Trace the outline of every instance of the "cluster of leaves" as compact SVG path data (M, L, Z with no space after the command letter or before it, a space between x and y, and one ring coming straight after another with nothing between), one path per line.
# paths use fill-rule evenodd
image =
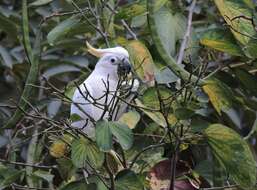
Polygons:
M198 0L194 6L195 1L141 0L136 1L124 0L119 1L91 0L34 0L29 1L3 0L0 4L0 121L1 128L0 145L0 188L65 189L95 189L99 190L112 189L125 190L154 189L195 189L213 187L228 189L233 188L252 189L256 183L256 158L257 96L256 60L257 54L257 26L255 4L250 0L216 0L212 1ZM130 103L128 112L123 114L118 121L97 121L96 126L95 138L90 138L81 131L69 130L70 120L77 120L73 117L69 118L70 100L76 86L73 80L79 83L89 75L97 60L87 54L84 48L86 40L99 47L122 45L129 51L131 62L134 67L136 76L141 82L137 97ZM185 16L188 12L194 14L193 21ZM178 63L181 57L183 64ZM184 35L189 32L189 36Z

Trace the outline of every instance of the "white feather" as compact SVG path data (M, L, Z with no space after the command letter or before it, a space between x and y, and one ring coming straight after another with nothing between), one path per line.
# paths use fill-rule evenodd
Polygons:
M107 85L112 93L116 90L118 82L117 65L113 65L108 62L111 57L114 56L119 58L122 60L123 57L128 58L128 52L124 48L121 47L111 48L100 51L105 51L106 54L98 61L94 70L84 82L79 86L80 90L76 89L72 99L73 103L71 106L71 110L70 114L77 114L83 119L72 123L72 126L78 128L82 128L85 133L94 138L94 128L92 123L90 120L91 117L94 121L98 121L102 117L104 107L100 105L94 105L93 99L97 100L98 104L104 104L106 100L106 87ZM107 105L112 98L111 93L107 97ZM102 118L107 118L109 114L108 110Z

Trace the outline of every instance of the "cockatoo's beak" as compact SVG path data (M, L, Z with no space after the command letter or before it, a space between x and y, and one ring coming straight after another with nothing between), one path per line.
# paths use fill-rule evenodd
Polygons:
M124 58L120 64L118 66L118 73L121 75L126 75L130 73L132 68L131 69L131 65L128 59Z

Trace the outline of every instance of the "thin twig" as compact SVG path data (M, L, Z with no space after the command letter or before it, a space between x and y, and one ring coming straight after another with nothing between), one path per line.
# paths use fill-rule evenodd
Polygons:
M22 166L27 166L36 168L41 169L56 169L57 167L56 165L50 166L39 165L31 164L20 162L15 162L2 159L0 159L0 162L3 163Z
M190 6L189 11L187 23L187 27L185 35L184 34L183 40L181 44L178 57L177 62L178 65L182 64L183 59L184 55L184 52L187 46L189 38L190 38L192 22L193 12L196 4L196 0L193 0L193 1Z

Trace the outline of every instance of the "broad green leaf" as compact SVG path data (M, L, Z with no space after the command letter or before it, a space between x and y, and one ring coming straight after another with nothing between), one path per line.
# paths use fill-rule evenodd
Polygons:
M60 65L48 68L42 75L46 78L48 79L54 76L65 73L74 72L78 72L81 70L78 67L71 65L62 64Z
M102 121L98 121L96 125L96 140L97 144L100 148L103 151L107 151L111 150L112 146L112 135L114 135L119 143L122 147L122 148L126 150L130 148L132 146L133 142L133 135L132 131L127 125L120 122Z
M76 114L72 114L70 117L70 119L73 123L74 122L78 121L83 120L80 115ZM72 95L73 95L73 94L72 93Z
M229 110L232 106L233 95L230 88L227 85L216 79L211 79L213 80L209 80L203 87L204 92L209 96L210 101L215 109L220 115L221 113L221 111L225 111Z
M175 82L179 79L168 67L164 67L162 68L158 71L155 74L155 78L158 84L166 84Z
M177 119L184 120L191 118L194 114L194 111L190 109L181 107L182 108L179 108L175 110L174 114Z
M142 111L156 123L161 126L164 127L168 126L167 125L164 117L161 113L157 111L153 111L149 110L149 108L142 103L139 99L136 99L135 101L137 106L139 106L141 111Z
M235 182L245 189L249 189L256 184L256 163L251 152L249 147L245 141L241 137L241 136L231 129L223 125L219 124L213 124L208 127L204 132L207 138L207 141L211 148L215 156L220 163L226 170Z
M168 52L173 56L175 56L176 52L176 45L177 41L182 39L184 35L186 28L186 20L184 16L182 14L178 13L172 14L172 11L165 7L163 7L155 13L154 17L156 21L157 26L157 31L160 37L161 41L165 48L167 52Z
M80 138L73 141L71 148L71 158L73 163L77 168L84 167L88 161L92 166L96 167L100 167L103 163L104 159L104 155L93 142L89 141L89 140L82 137L80 137Z
M96 190L96 185L94 184L86 184L85 182L75 181L76 182L71 182L64 186L59 189L61 190Z
M29 4L29 6L40 6L45 5L53 1L54 0L37 0Z
M154 78L155 66L151 55L149 51L145 45L141 42L137 40L133 40L128 43L126 47L128 51L130 56L131 62L133 65L136 72L142 81L143 80L149 82L153 82Z
M232 70L234 71L232 72L234 72L236 77L238 78L240 82L245 88L245 89L249 90L250 93L252 93L252 95L257 96L257 78L256 76L251 74L245 70L244 69L236 68Z
M64 37L80 22L80 17L76 16L73 16L65 20L60 23L49 32L47 36L48 43L51 45L53 45L60 39Z
M33 173L33 174L31 175L36 176L45 180L50 184L53 182L54 175L50 173L49 172L49 171L38 170L34 172Z
M143 186L141 182L138 178L136 174L133 171L126 169L121 171L116 175L115 182L115 183L117 190L142 190L143 188Z
M239 56L243 56L243 53L240 46L238 45L236 41L230 33L231 32L220 29L213 29L206 32L205 32L200 41L201 44L220 51L233 55Z
M11 37L13 40L17 40L18 34L18 25L9 18L4 16L5 15L0 14L0 31L5 31L7 35Z
M112 134L110 128L110 123L105 121L98 121L96 124L96 128L95 132L96 142L101 151L110 151L112 148Z
M126 124L130 129L134 129L139 121L140 121L140 117L141 117L139 113L135 111L130 111L126 113L124 113L121 117L120 119L119 117L119 122Z
M24 170L18 170L11 168L8 167L3 165L4 164L0 164L0 176L4 179L0 180L0 188L4 188L3 189L13 183L19 179L24 172Z
M146 14L147 13L146 0L141 0L137 3L131 3L128 5L121 7L120 11L115 15L116 18L121 19L130 19L137 16ZM154 11L158 11L168 0L159 0L154 3Z
M254 38L250 39L249 41L244 48L244 51L247 57L248 56L250 58L257 58L257 35L255 35Z
M58 164L58 168L59 172L63 179L68 180L66 179L70 179L71 176L74 175L74 174L76 170L76 169L73 164L71 160L67 158L61 158L56 160Z
M231 30L231 31L235 37L241 44L246 45L249 41L256 33L255 29L252 25L251 21L244 19L241 18L237 19L233 19L239 16L243 15L250 18L252 17L252 11L244 1L245 0L214 0L215 3L226 22L229 26Z
M109 122L110 124L109 126L112 133L115 136L117 140L124 150L128 150L133 144L133 134L131 129L126 125L122 123L118 122Z
M160 86L159 85L158 90L154 87L148 88L144 93L142 97L142 103L147 107L151 109L160 109L160 105L159 96L160 94L160 97L164 103L165 102L168 101L169 97L172 95L168 89L164 87ZM158 94L159 93L159 95Z

